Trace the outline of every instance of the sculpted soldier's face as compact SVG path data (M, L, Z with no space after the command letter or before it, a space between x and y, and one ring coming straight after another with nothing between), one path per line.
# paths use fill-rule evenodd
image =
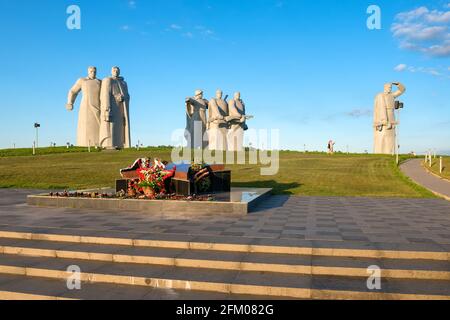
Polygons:
M91 68L88 69L88 77L91 79L96 79L96 70L97 72L96 68L91 67Z
M218 99L222 99L223 92L221 90L217 90L216 93L216 98Z
M199 90L195 92L195 98L198 99L203 99L203 92Z
M120 69L116 67L112 68L112 75L115 79L116 78L120 76Z
M385 84L384 89L384 93L391 93L392 91L392 84Z
M234 96L235 99L238 100L239 100L241 96L240 97L240 92L236 92Z

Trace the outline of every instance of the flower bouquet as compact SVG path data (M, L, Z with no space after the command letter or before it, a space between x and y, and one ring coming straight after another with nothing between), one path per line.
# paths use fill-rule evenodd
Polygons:
M139 181L138 185L143 191L146 197L153 198L157 195L166 193L165 186L165 180L173 176L174 172L165 170L165 165L159 160L155 158L154 166L147 168L141 168L137 170L139 177Z

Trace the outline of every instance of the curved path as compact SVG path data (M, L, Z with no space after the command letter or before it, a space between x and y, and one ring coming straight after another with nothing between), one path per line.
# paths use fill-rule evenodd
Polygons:
M400 167L401 171L415 182L420 185L428 189L439 196L443 197L450 201L450 182L444 179L441 179L434 175L426 171L427 170L421 166L422 159L414 159L403 163Z

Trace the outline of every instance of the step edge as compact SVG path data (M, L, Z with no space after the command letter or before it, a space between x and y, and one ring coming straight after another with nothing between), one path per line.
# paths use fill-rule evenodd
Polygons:
M427 260L450 261L450 252L425 251L392 250L374 249L356 249L334 248L297 247L277 246L257 245L214 243L189 242L177 241L153 240L100 237L65 235L41 234L0 231L0 238L29 240L48 241L64 242L84 244L94 244L130 246L139 247L152 247L157 248L180 249L233 252L254 253L265 253L297 255L327 256L338 257L372 258L387 259L406 259Z
M137 264L142 265L154 265L187 268L199 268L203 269L228 270L248 272L264 272L288 274L317 275L364 277L369 274L367 268L357 267L331 266L304 264L293 264L271 263L229 260L215 260L191 258L147 256L142 256L93 252L74 251L55 249L41 249L6 246L0 246L0 253L6 255L13 256L15 255L59 259L76 259L90 261ZM450 280L450 271L417 269L381 268L381 275L386 278L401 279L440 280Z
M82 272L80 275L80 281L86 281L90 283L104 283L126 285L143 286L155 288L216 292L228 294L248 294L258 296L267 296L304 299L350 299L349 295L356 296L358 300L363 299L378 299L387 300L391 299L400 300L450 300L450 295L418 294L391 293L379 292L368 292L344 290L332 290L305 288L297 288L270 286L214 282L165 279L161 278L150 278L127 276L117 276L111 277L105 274L87 273ZM25 268L26 276L44 278L57 279L66 278L67 273L64 271L36 268ZM342 298L343 294L347 298Z

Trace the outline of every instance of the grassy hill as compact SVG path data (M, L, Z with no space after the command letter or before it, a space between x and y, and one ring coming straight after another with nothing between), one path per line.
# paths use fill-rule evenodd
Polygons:
M272 187L275 194L285 194L327 196L364 196L393 197L434 197L430 192L414 184L399 171L392 157L375 155L338 154L331 156L321 153L305 153L286 151L280 151L280 170L276 176L260 176L261 165L231 165L233 186ZM97 152L87 153L85 148L48 148L38 151L38 155L30 157L31 150L0 152L0 188L71 189L81 189L95 187L112 187L119 176L119 169L126 167L139 157L158 157L169 161L171 152L170 148L149 148L138 151L134 149L114 152Z
M444 169L442 173L439 172L440 167L439 158L433 159L432 160L432 166L431 168L427 166L427 168L433 172L434 173L443 177L443 178L450 179L450 157L443 157L443 169Z

